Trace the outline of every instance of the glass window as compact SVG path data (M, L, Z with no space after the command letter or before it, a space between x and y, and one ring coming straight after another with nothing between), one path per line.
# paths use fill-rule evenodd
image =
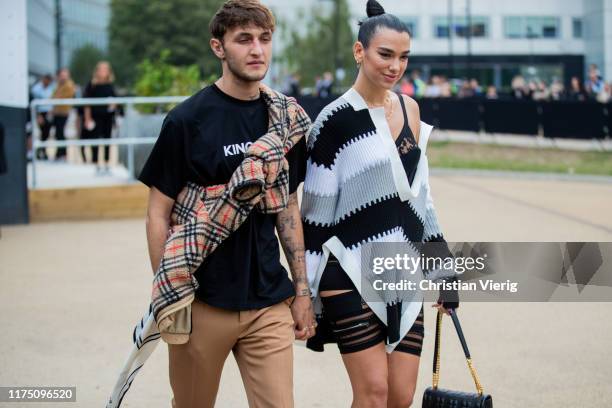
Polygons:
M504 17L504 30L506 38L558 38L560 34L560 25L559 18L555 17L539 17L531 16L527 17L515 16Z
M455 36L463 38L467 37L471 33L472 38L483 38L488 37L488 33L489 21L487 17L479 16L471 16L471 24L468 24L468 18L465 16L457 16L453 18L452 30ZM450 30L448 22L449 21L448 17L434 17L434 36L437 38L448 38Z
M410 31L412 37L414 38L418 37L418 17L406 16L400 16L399 18L407 25Z
M573 37L576 38L582 38L583 36L583 26L582 19L578 18L573 18L572 23Z

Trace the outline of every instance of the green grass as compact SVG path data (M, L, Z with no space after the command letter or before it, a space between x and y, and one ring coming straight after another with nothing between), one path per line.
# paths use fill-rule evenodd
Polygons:
M464 143L445 141L429 142L428 149L429 163L431 167L497 170L575 174L601 175L612 176L612 152L585 152L543 148L532 148Z

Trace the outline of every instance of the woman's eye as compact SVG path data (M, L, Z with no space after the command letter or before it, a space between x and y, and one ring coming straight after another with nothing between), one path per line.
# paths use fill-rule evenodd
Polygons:
M385 58L389 58L392 56L389 54L385 54L381 53L381 55L380 53L381 57Z

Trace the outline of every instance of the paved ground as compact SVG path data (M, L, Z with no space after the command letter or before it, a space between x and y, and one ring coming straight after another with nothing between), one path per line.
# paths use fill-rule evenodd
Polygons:
M132 327L148 302L151 273L148 268L143 219L117 221L37 224L26 226L3 227L0 249L0 385L76 385L78 403L65 406L102 407L129 348ZM555 303L499 304L462 304L460 313L476 366L486 391L494 395L495 407L607 407L612 405L612 354L609 349L612 342L612 303ZM441 223L450 241L612 241L612 187L606 183L515 179L507 177L482 177L445 173L433 176L432 187ZM298 345L295 349L295 391L297 407L347 407L350 403L350 387L336 349L331 347L321 354L315 354ZM135 382L124 403L124 407L168 407L170 394L167 378L167 355L161 344ZM448 324L444 336L441 384L445 387L473 389L459 346ZM218 407L246 407L246 402L237 368L231 356L225 368L218 398ZM419 396L431 382L430 374L433 343L433 311L426 309L426 339L414 406L420 406ZM21 406L41 407L40 403Z

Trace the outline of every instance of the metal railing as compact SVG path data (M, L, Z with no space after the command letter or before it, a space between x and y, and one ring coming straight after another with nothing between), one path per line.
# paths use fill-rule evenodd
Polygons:
M41 130L36 120L39 106L45 106L68 105L72 107L81 106L110 105L125 105L124 126L129 129L129 125L135 105L167 104L183 102L188 96L162 96L160 97L127 97L93 98L51 99L33 99L30 104L32 127L32 187L36 189L37 181L37 173L36 169L37 153L39 149L50 147L61 147L78 146L82 147L89 146L93 148L99 146L127 145L127 162L130 178L133 178L134 170L134 145L154 144L158 137L128 137L88 139L63 140L40 141Z

